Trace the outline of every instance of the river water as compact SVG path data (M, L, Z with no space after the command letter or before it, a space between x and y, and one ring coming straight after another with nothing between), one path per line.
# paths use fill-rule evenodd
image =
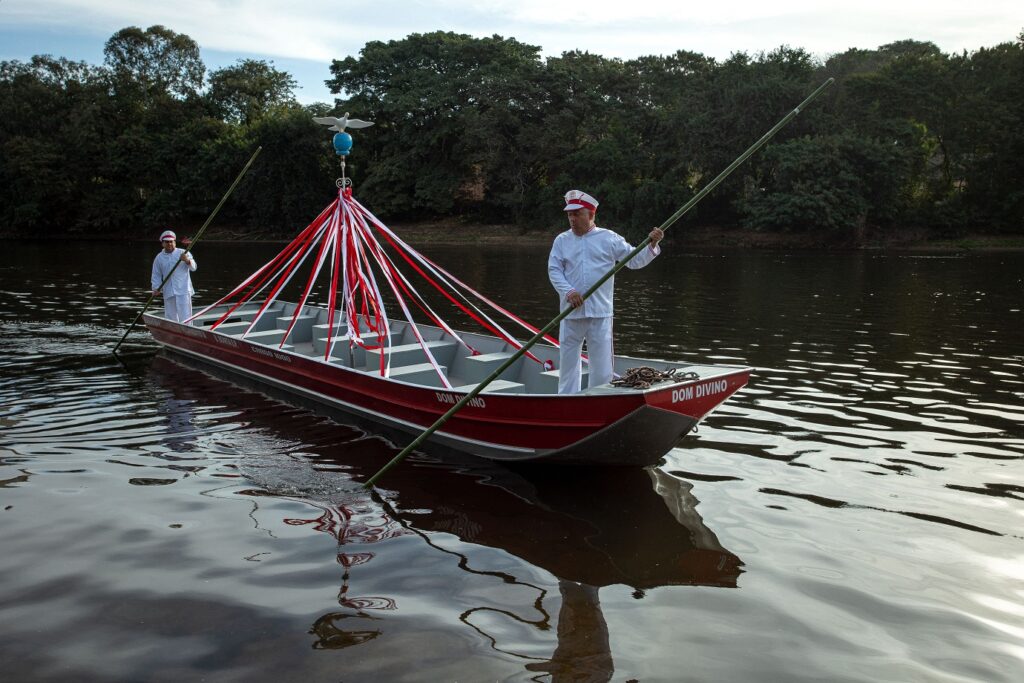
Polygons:
M146 299L148 271L157 244L7 243L0 276L0 672L10 681L493 681L1020 681L1024 660L1024 253L925 254L667 250L649 268L618 277L616 349L629 355L752 365L752 382L651 470L510 469L453 456L414 456L387 475L372 495L359 486L402 446L161 352L143 328L129 335L120 363L110 351ZM425 248L430 256L529 319L542 324L556 313L545 276L545 247L511 246ZM198 245L197 303L210 302L270 258L280 244Z

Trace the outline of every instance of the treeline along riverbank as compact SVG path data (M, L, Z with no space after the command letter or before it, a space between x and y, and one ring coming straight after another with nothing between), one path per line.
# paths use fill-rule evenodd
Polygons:
M358 133L348 167L361 201L390 223L511 224L526 232L561 226L561 194L570 187L584 187L602 200L601 222L639 235L665 219L828 76L838 82L689 214L689 225L720 226L812 244L855 245L881 243L910 229L923 237L954 239L983 232L1011 239L1024 236L1024 35L1003 44L950 55L928 42L902 41L870 50L854 49L819 60L798 47L751 55L740 51L723 61L686 51L625 61L577 51L543 59L538 48L503 37L477 38L442 31L365 45L358 56L335 60L324 74L338 101L301 106L294 97L295 79L266 61L248 59L208 73L193 39L163 27L121 29L106 42L102 66L46 55L0 63L0 234L7 236L59 237L75 235L144 238L166 224L186 231L202 222L257 145L264 151L217 219L235 237L285 238L303 228L331 198L338 169L328 136L310 117L344 111L377 124Z

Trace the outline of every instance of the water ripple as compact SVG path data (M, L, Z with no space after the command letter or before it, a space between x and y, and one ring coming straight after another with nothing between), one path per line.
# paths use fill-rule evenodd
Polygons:
M19 678L145 679L260 678L315 680L336 675L341 653L348 678L397 680L423 670L422 652L432 652L430 676L454 680L537 679L568 657L583 672L571 634L610 648L600 673L615 680L1014 680L1024 654L1020 592L1024 562L1024 361L1020 323L1022 255L970 255L947 259L872 254L686 253L674 250L617 283L616 345L634 356L746 364L756 368L750 384L648 472L512 471L471 461L414 455L370 494L359 485L397 452L390 441L159 353L143 328L129 334L120 363L109 353L145 299L145 276L153 245L103 245L124 270L55 245L15 245L17 266L0 266L0 510L4 543L3 658ZM429 253L535 323L547 321L555 305L544 279L545 250L477 248ZM272 245L209 245L201 258L200 303L239 280L273 255Z

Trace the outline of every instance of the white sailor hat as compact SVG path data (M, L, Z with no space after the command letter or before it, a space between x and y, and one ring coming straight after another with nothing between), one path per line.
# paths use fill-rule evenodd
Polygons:
M595 212L599 202L592 196L579 190L570 190L565 195L565 199L566 205L563 211L569 211L584 208Z
M165 230L160 236L159 241L162 242L166 240L176 240L176 235L173 231L169 230Z

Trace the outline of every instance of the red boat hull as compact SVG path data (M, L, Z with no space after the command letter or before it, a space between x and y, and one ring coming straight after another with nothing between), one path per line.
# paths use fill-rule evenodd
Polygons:
M479 456L508 461L542 460L550 462L645 466L656 463L705 416L749 381L750 368L719 368L713 377L656 385L650 389L567 395L482 393L457 413L427 441ZM404 382L323 362L319 359L271 347L201 328L184 325L148 314L144 320L155 339L168 348L230 370L257 381L375 423L413 435L423 432L465 394Z

